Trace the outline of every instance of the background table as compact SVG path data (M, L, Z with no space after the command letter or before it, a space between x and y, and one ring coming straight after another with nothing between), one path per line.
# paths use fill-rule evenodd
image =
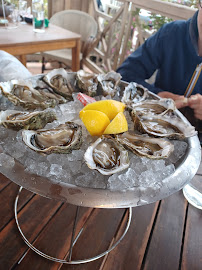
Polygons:
M165 199L152 204L133 208L133 212L132 221L128 232L120 244L107 256L93 262L81 265L62 265L47 260L41 257L28 248L22 239L15 223L13 207L15 198L19 187L15 184L0 174L0 269L55 269L116 270L156 269L173 270L183 269L194 270L201 269L202 261L202 235L201 231L202 225L202 211L188 204L181 191L180 191ZM71 231L76 210L76 206L48 199L32 193L23 189L19 203L19 222L25 234L34 245L41 250L46 252L51 255L65 258L71 239ZM112 239L116 240L122 232L124 222L127 217L125 209L95 209L82 207L80 212L77 231L84 225L86 226L73 250L73 259L83 258L96 255L109 247ZM202 164L195 177L202 178Z
M0 27L0 50L3 50L15 56L20 56L20 61L26 66L26 54L32 54L38 52L43 52L49 50L54 50L68 48L72 48L72 70L76 71L80 69L80 35L51 24L46 29L44 33L34 33L32 25L26 24L19 24L18 28L11 29L7 29L4 27Z

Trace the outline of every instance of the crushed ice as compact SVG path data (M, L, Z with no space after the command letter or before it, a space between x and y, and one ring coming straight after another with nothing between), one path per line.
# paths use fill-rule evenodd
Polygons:
M21 131L17 132L0 126L0 145L3 149L3 153L0 153L0 167L7 169L12 168L15 164L15 159L25 166L25 171L41 176L46 177L51 179L85 187L118 190L122 191L139 187L140 193L145 191L154 196L156 192L158 192L163 184L162 181L172 174L175 170L174 164L184 155L187 147L187 143L183 141L173 141L175 146L175 150L171 156L165 160L151 160L146 158L142 158L129 153L130 161L130 167L125 171L109 176L105 176L94 170L90 170L85 163L83 157L88 146L96 139L89 135L78 115L83 106L76 98L76 93L74 96L74 101L62 104L55 109L58 119L52 123L47 124L45 128L50 128L67 121L73 121L82 125L83 137L83 143L81 149L77 150L73 150L71 154L51 154L47 156L44 156L37 153L28 148L22 141ZM1 97L1 109L5 110L8 105L8 101L3 97ZM22 110L9 102L9 109ZM131 123L129 119L129 129L131 129ZM151 194L150 190L154 191Z

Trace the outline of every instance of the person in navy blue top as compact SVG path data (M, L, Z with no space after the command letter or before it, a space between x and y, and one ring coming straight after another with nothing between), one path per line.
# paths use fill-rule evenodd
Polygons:
M189 106L193 110L195 118L202 120L202 71L200 75L200 63L202 69L202 9L200 5L198 10L193 17L187 20L180 20L165 24L161 29L149 38L123 62L117 70L121 75L123 80L129 82L136 82L144 86L161 97L166 98L171 98L175 101L177 109ZM150 78L157 69L157 74L154 84L148 84L145 80ZM192 92L188 98L184 98L185 92L190 84ZM195 82L191 81L195 74Z

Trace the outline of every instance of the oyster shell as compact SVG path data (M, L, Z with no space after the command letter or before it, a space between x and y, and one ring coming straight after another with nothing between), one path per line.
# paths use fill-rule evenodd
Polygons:
M1 124L7 128L10 128L15 130L26 129L32 129L34 130L43 128L46 124L52 122L57 119L56 114L52 111L41 111L29 112L23 111L8 110L4 111L0 111L0 123Z
M40 92L44 93L51 98L56 99L57 103L60 104L66 103L67 101L64 97L60 95L53 91L53 89L45 82L43 80L44 75L36 75L30 78L29 79L29 80L32 84L33 88Z
M28 109L33 109L40 108L45 109L49 107L55 107L58 103L55 97L51 96L45 91L39 91L33 88L32 83L28 81L18 80L10 80L12 81L4 82L0 83L0 89L2 90L2 94L7 97L10 101L16 105L20 105Z
M97 76L98 84L98 92L100 92L99 94L103 95L104 96L111 95L109 96L114 97L118 89L118 86L121 79L122 78L120 74L113 71L111 71L105 74L100 74Z
M51 88L47 88L46 86L46 88L38 86L37 87L36 85L35 90L39 91L43 96L45 94L48 98L56 100L56 104L62 104L67 102L67 100L62 96L54 92Z
M69 100L73 100L72 95L73 92L75 91L73 86L72 83L73 82L75 81L75 74L66 72L65 69L61 68L59 69L55 69L48 73L43 77L43 81L44 81L58 94L62 96L66 99Z
M167 99L161 98L163 99L155 100L145 100L137 104L133 104L132 107L136 114L140 117L144 115L146 116L149 115L158 115L173 114L176 109L176 107L174 101L171 99Z
M72 150L79 149L82 143L82 130L81 126L75 123L71 122L67 122L64 124L62 124L55 128L49 129L43 129L35 131L31 130L23 130L22 133L22 137L25 144L33 150L44 154L59 153L63 154L66 153L71 153Z
M84 158L89 168L98 170L101 174L105 175L109 175L123 170L129 167L129 162L128 153L126 149L114 139L112 137L108 136L103 136L99 138L85 151Z
M90 96L95 96L97 92L98 83L97 80L97 75L96 75L92 73L85 72L84 70L79 70L76 74L76 85L80 90L80 91L85 93Z
M197 134L197 132L194 127L190 124L185 122L178 117L174 116L164 115L165 116L157 115L151 115L143 116L139 117L136 113L134 109L131 114L132 118L134 122L135 129L143 133L146 133L152 136L157 137L165 137L171 139L177 139L181 140L195 135Z
M172 153L174 149L174 145L170 142L167 140L159 138L155 138L142 135L133 134L129 133L122 133L124 134L114 136L116 137L114 138L125 147L129 149L134 153L139 156L144 156L151 159L160 159L167 158Z
M135 82L130 82L127 87L125 87L121 101L126 104L129 108L131 108L138 103L143 101L149 98L149 94L148 89L144 88L143 86L138 84Z

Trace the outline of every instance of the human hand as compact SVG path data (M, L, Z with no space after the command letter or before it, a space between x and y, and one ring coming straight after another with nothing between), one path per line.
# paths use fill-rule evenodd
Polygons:
M193 109L194 113L194 115L197 119L202 120L202 95L200 94L195 94L197 95L193 95L189 98L188 99L188 106Z
M162 98L170 98L174 100L176 108L178 109L188 106L188 105L187 101L188 102L187 98L184 97L184 96L171 93L172 92L165 91L161 91L163 92L159 92L158 95L159 96Z

